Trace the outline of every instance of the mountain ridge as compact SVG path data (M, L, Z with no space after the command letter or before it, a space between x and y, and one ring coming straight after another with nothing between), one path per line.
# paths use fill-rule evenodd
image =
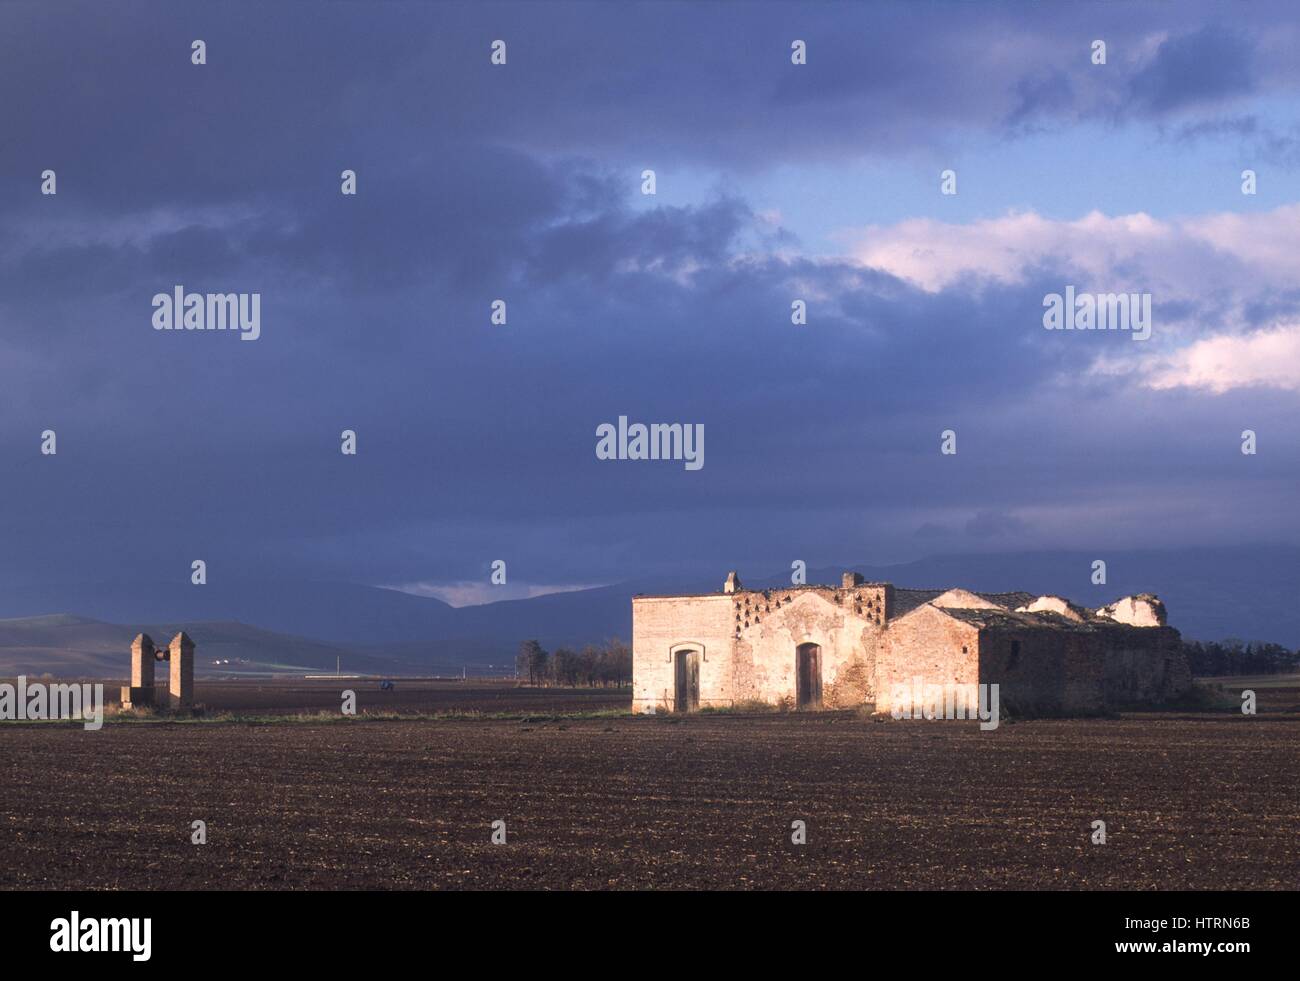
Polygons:
M457 608L437 599L369 585L301 580L250 581L198 587L186 583L30 584L0 593L0 651L13 645L14 618L26 621L29 632L38 617L78 618L119 626L131 636L140 630L128 624L234 624L272 636L247 638L254 647L282 645L319 660L337 650L391 665L509 666L520 641L535 637L549 648L631 638L631 597L638 594L716 592L731 565L720 564L715 575L648 576L611 585ZM807 582L837 583L846 569L905 588L964 588L979 592L1025 591L1057 594L1094 609L1132 592L1154 592L1166 602L1171 623L1190 639L1270 641L1300 647L1300 548L1282 545L1248 545L1157 550L1049 551L942 555L889 565L820 566L807 571ZM751 588L775 588L790 583L789 574L749 575L741 568L742 581ZM1098 557L1107 560L1107 584L1092 585L1092 561ZM75 632L77 624L70 622L59 628Z

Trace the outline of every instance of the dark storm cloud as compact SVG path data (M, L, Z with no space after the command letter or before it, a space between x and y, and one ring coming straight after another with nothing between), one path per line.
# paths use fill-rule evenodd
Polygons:
M691 561L713 570L721 557L864 556L872 544L911 539L915 527L955 528L1003 540L1051 532L1033 512L1047 502L1089 509L1115 491L1155 495L1171 463L1204 448L1208 428L1116 380L1080 380L1095 352L1039 330L1040 300L1069 270L1052 267L1017 287L962 282L935 294L842 259L808 257L790 233L732 192L691 204L649 202L638 193L640 161L681 160L737 169L934 145L961 131L994 133L1076 117L1100 102L1061 61L1082 52L1098 26L1137 37L1168 19L1149 8L943 5L682 6L678 5L161 6L0 7L0 83L7 94L0 161L0 448L5 460L0 578L90 579L179 569L202 556L216 569L385 582L467 580L504 554L534 582L599 582ZM149 298L172 288L263 293L263 338L153 332ZM624 414L636 420L704 423L706 469L597 462L595 428ZM1179 110L1264 81L1245 66L1180 90L1176 68L1211 44L1175 47L1136 81L1145 113ZM790 38L807 37L817 71L787 72ZM509 71L492 72L486 46L497 35L511 39ZM59 171L58 197L39 197L36 176L47 166ZM957 427L963 455L939 458L939 432ZM37 433L57 429L59 456L40 458ZM208 41L209 65L189 66L189 40ZM489 303L508 300L509 326L489 326ZM790 325L793 298L808 299L809 326ZM355 460L337 451L342 428L360 437ZM338 194L342 169L358 171L359 195ZM1144 428L1117 441L1106 427L1136 418Z
M1211 19L1224 7L1209 3L1155 4L885 3L867 5L575 4L220 4L5 4L0 42L0 86L7 94L1 176L20 185L48 166L68 177L66 194L83 211L236 200L327 188L344 165L375 175L413 163L452 167L472 146L511 145L531 153L617 155L620 159L693 160L747 168L834 156L887 155L1028 121L1068 123L1096 113L1121 118L1186 109L1256 88L1285 90L1296 83L1296 68L1280 53L1258 54L1261 39L1294 30L1295 13L1279 2L1234 6L1227 27ZM494 71L487 58L489 41L500 36L512 44L508 72ZM1093 38L1107 39L1111 60L1101 71L1087 61ZM198 36L208 42L209 62L199 71L189 64L189 43ZM788 64L794 37L810 45L806 71ZM6 196L0 207L18 208L25 197Z
M210 245L221 288L265 290L265 337L248 346L229 336L166 336L149 330L147 297L171 277L201 272L180 232L164 232L133 250L112 296L51 306L33 292L22 314L51 373L15 380L22 399L5 428L7 452L30 458L34 433L49 424L61 432L60 458L23 465L6 521L7 541L56 573L69 559L63 543L75 537L78 568L142 569L200 553L218 565L387 581L457 579L476 575L486 553L525 551L528 567L558 580L615 576L620 551L650 562L687 539L731 549L757 529L773 541L833 548L842 517L868 500L880 509L945 508L958 498L985 512L1058 492L1058 481L1096 482L1083 447L1098 439L1084 427L1073 446L1037 447L1033 467L1017 461L1032 420L1055 402L1048 379L1082 372L1093 352L1038 330L1039 300L1061 271L1025 287L957 287L933 294L848 263L747 254L740 246L763 229L740 201L723 198L699 207L640 209L597 192L609 179L599 172L551 173L537 166L528 220L503 220L474 208L418 209L403 218L385 190L375 195L387 235L416 240L427 223L447 242L474 242L480 218L494 229L496 283L455 275L454 249L421 253L428 271L359 226L368 197L329 203L358 235L319 231L309 215L268 218L264 233L239 222L229 234L241 248L196 232L193 241ZM708 433L706 470L598 463L594 457L595 427L622 414L644 421L703 422ZM939 432L952 425L980 465L955 484L935 470ZM464 200L487 202L500 173L484 158L456 184ZM1132 480L1157 481L1162 467L1143 438L1123 465ZM565 544L578 526L623 546L604 559ZM970 537L1007 536L1030 525L965 521ZM510 325L489 328L486 303L499 293L510 301ZM362 450L354 461L337 454L338 432L355 428ZM789 325L790 297L809 296L810 326ZM52 295L74 264L58 263L46 279Z
M1255 85L1254 46L1250 39L1221 25L1207 25L1194 31L1169 38L1160 45L1152 61L1131 79L1130 88L1134 100L1150 111L1160 113L1204 103L1211 103L1249 93Z

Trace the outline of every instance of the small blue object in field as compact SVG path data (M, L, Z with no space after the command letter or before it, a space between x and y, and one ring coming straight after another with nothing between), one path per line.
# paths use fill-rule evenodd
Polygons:
M395 686L393 682L389 680L382 680L380 683L380 690L389 691L395 690Z

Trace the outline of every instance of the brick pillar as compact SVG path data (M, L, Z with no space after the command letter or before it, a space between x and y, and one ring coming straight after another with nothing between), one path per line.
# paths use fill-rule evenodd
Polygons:
M156 649L148 634L140 633L134 640L131 647L131 668L130 685L123 688L121 701L124 708L138 707L153 704L154 694Z
M141 633L134 640L131 647L131 687L152 689L155 681L155 648L151 639L147 634Z
M170 673L169 696L169 704L172 709L187 709L193 706L194 643L182 630L172 639L169 649Z

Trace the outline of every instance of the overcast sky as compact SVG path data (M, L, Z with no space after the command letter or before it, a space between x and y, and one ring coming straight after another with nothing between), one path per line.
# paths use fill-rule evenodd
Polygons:
M1292 2L742 4L187 4L3 4L0 18L0 583L187 577L196 557L215 575L349 580L474 601L501 596L487 585L493 559L507 561L510 596L671 572L773 574L801 558L811 566L887 562L943 552L1300 541L1295 492L1300 476L1300 13ZM180 285L191 291L261 293L261 335L153 330L151 297ZM1151 293L1153 335L1044 330L1043 297L1064 290ZM596 428L618 420L704 425L705 463L597 460ZM357 432L356 456L339 452L343 429ZM357 195L340 193L342 170L357 172ZM508 323L490 323L493 300L507 301ZM940 454L942 431L957 432L957 454ZM794 299L807 302L807 325L790 323ZM56 431L57 455L41 454L42 431ZM807 64L791 64L792 41L806 41ZM955 171L957 194L941 194L941 171ZM1240 452L1245 429L1257 432L1257 454ZM193 40L206 42L206 65L191 64ZM57 194L41 194L44 170L57 173ZM506 65L489 60L496 39L506 41ZM1257 194L1241 193L1246 169L1257 172ZM1093 41L1106 41L1106 64L1093 64Z

